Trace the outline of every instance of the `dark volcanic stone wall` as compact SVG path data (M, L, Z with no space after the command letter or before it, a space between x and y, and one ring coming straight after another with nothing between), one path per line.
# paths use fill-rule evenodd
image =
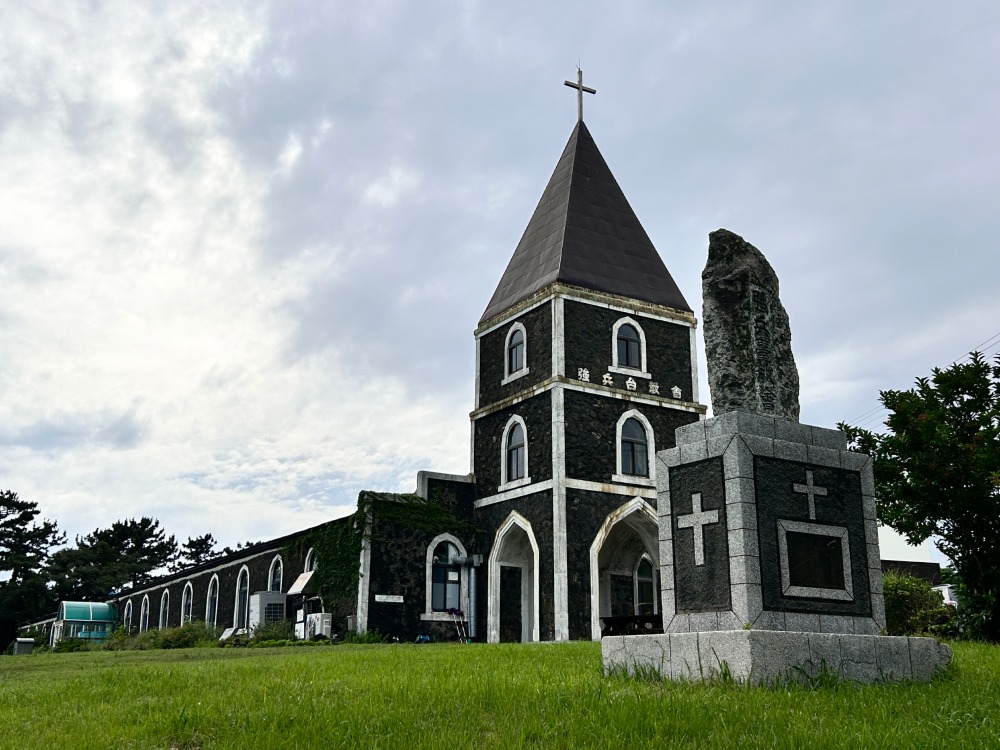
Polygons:
M507 321L500 327L481 337L479 359L479 406L486 406L508 398L523 389L541 382L551 376L552 303L548 302ZM528 374L506 385L500 386L504 377L506 353L505 344L507 335L512 325L519 322L525 327Z
M614 324L623 317L629 316L640 325L646 338L647 370L660 387L660 395L670 397L670 390L675 384L681 388L682 400L692 401L692 385L690 343L690 329L686 326L646 317L639 313L628 313L566 299L564 306L565 359L567 377L575 379L580 368L589 369L591 383L601 383L603 375L612 364L612 332ZM624 390L627 376L613 373L615 387ZM647 393L649 380L637 379L640 392Z
M479 495L485 497L496 493L501 481L500 464L503 457L503 430L512 415L519 415L525 422L527 430L528 456L528 475L535 483L552 478L551 396L546 392L481 418L474 423L475 435L475 472Z
M477 512L477 524L484 532L483 554L488 560L495 538L496 531L514 510L526 518L531 525L539 550L539 634L542 641L551 641L555 638L553 594L554 590L552 496L550 492L542 492L482 507ZM483 634L485 634L488 595L485 571L482 572L478 594Z
M564 398L565 410L566 468L568 477L599 482L609 482L616 469L616 424L624 412L636 407L653 427L656 452L675 446L675 428L699 420L696 413L643 404L570 390L566 390Z

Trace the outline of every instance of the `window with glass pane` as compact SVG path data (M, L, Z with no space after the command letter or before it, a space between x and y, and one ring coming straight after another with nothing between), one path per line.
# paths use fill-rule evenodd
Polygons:
M280 592L282 587L282 562L280 558L276 558L272 563L269 590L273 592Z
M642 476L648 476L647 441L645 430L641 423L636 418L630 418L623 424L621 443L621 453L622 473L627 475Z
M636 614L641 615L654 614L654 589L653 568L651 563L648 559L644 557L637 566L636 575Z
M641 369L640 344L640 339L637 331L631 324L624 324L618 330L618 337L617 341L618 353L618 366Z
M458 549L451 542L441 542L434 550L433 559L432 582L432 611L445 611L453 608L460 609L460 567L451 563L451 559L458 554Z
M191 584L187 584L184 589L182 600L182 611L181 615L182 625L191 621L192 619L193 595L193 588Z
M515 423L508 434L507 447L507 480L508 482L524 478L525 474L525 448L524 431L519 423Z
M206 622L210 627L215 627L217 623L218 584L218 578L213 578L210 583L206 609Z
M159 628L164 629L168 626L169 604L169 591L164 591L161 599L161 603L159 619Z
M144 597L142 601L139 626L140 628L140 632L145 632L148 630L149 622L149 602L148 597Z
M248 574L246 570L242 570L239 576L236 619L235 626L239 629L243 629L247 628L248 616L249 598L248 593L249 589Z
M520 329L515 329L509 339L507 355L508 374L520 371L524 366L524 336Z

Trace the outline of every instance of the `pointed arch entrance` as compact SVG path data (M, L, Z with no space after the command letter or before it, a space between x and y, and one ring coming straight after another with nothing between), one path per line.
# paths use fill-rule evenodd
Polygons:
M488 600L488 642L507 640L526 642L539 640L539 549L530 522L515 511L511 513L497 531L488 562L489 595Z
M659 611L659 550L657 517L652 507L639 496L607 515L598 532L590 549L591 605L591 623L592 639L599 640L601 636L600 617L621 614L651 614ZM652 574L651 586L646 583L650 565ZM644 601L651 596L652 601Z

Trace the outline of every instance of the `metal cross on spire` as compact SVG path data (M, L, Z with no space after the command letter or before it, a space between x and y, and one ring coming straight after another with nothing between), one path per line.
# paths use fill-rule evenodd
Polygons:
M578 71L577 82L565 81L564 85L577 89L578 107L578 120L582 122L583 118L583 93L597 94L596 89L591 88L583 85L583 77L582 70L578 64Z

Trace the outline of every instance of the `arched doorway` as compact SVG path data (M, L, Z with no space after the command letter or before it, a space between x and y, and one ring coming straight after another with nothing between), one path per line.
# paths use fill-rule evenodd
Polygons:
M591 586L591 619L592 639L599 640L601 636L601 617L617 615L640 615L658 613L660 599L658 524L655 512L644 499L636 497L607 516L597 534L590 550Z
M497 531L489 560L488 642L513 641L537 641L539 637L539 555L538 546L530 523L518 513L512 512Z

